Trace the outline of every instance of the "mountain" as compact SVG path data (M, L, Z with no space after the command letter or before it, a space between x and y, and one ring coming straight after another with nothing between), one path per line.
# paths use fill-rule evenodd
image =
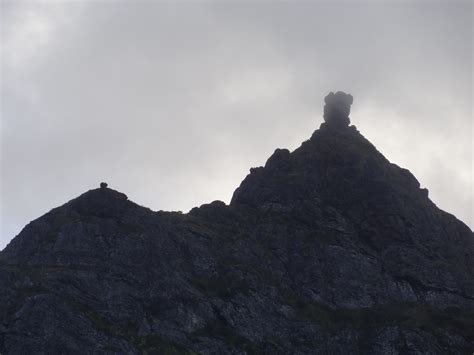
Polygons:
M87 192L28 224L0 255L0 354L472 354L474 350L474 234L465 224L435 206L411 172L391 163L349 123L349 114L352 96L339 92L326 96L325 121L296 151L277 149L263 167L254 168L236 190L229 205L217 200L193 209L188 213L156 212L129 201L126 195L104 186Z

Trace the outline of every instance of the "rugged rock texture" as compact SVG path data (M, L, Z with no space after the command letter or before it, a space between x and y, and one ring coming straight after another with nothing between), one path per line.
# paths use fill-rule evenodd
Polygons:
M352 95L339 91L335 93L331 92L325 97L324 115L324 119L327 124L334 127L338 129L350 125L349 113L350 115L350 107L353 103L353 99Z
M389 162L348 122L333 127L328 121L294 152L278 148L264 166L253 169L235 192L230 205L217 201L195 208L188 213L154 212L129 201L125 195L105 187L89 191L27 225L0 255L0 354L175 354L471 354L474 350L474 235L465 224L435 206L410 172Z

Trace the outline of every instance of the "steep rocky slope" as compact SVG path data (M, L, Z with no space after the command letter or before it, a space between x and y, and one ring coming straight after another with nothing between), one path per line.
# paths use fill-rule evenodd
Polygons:
M277 149L263 167L253 169L235 192L230 205L217 201L192 209L188 214L152 211L129 201L125 195L108 188L91 190L28 224L0 255L0 354L175 354L447 354L471 354L474 350L474 235L465 224L435 206L410 172L391 163L348 122L348 97L341 94L338 101L331 95L327 101L326 123L295 151Z

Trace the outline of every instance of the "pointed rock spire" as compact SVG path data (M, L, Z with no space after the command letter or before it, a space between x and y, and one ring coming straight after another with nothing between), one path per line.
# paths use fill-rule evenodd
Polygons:
M350 123L349 115L350 113L350 107L353 102L353 96L345 93L341 91L335 93L331 92L325 97L324 116L324 120L329 127L340 128L347 127Z

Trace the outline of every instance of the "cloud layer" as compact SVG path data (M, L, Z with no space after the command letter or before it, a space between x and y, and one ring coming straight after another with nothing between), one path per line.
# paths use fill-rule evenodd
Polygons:
M353 2L349 3L309 2L181 2L8 2L2 1L1 121L1 249L31 220L104 181L138 203L156 210L184 210L217 199L228 201L250 167L262 165L276 147L296 148L322 121L323 98L329 91L342 90L352 93L355 99L351 116L352 122L390 160L412 171L437 205L473 227L472 18L472 2L429 3L425 2Z

